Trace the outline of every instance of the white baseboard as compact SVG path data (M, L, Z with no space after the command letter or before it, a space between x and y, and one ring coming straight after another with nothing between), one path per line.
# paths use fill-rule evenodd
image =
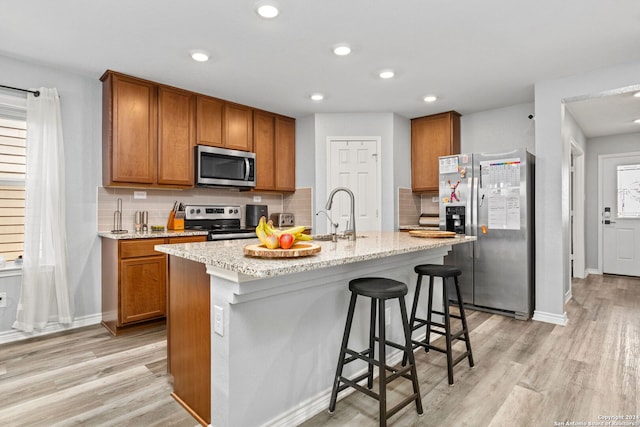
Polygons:
M572 296L572 291L570 288L565 294L564 301L565 305L567 303L571 300Z
M586 269L585 271L588 277L589 274L599 275L602 275L602 272L597 269Z
M261 427L292 427L297 426L310 419L321 412L328 410L332 389L328 388L312 397L298 404L298 405L266 423ZM387 363L391 366L398 364L402 361L403 352L399 350L395 350L388 354ZM350 387L340 393L338 397L338 401L344 398L356 390ZM365 373L367 369L366 368L352 375L355 377ZM425 333L419 336L415 336L414 339L420 341L424 339ZM438 337L431 334L430 342ZM374 371L374 378L377 378L377 368ZM414 351L420 350L420 347Z
M32 334L17 330L13 330L2 332L0 332L0 344L14 342L36 337L47 335L65 330L69 330L100 323L102 319L102 314L99 313L75 318L73 323L69 325L65 325L58 323L50 323L42 330L34 331Z
M532 320L555 324L560 325L565 327L568 322L566 311L561 315L539 311L535 310Z

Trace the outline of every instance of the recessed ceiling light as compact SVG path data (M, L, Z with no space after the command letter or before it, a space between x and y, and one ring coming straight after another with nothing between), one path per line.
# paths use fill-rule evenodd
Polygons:
M637 119L635 120L634 121L635 124L640 124L640 119Z
M350 54L351 53L351 49L348 45L342 44L340 45L336 45L333 50L334 54L338 56L345 56Z
M393 70L383 70L379 72L379 77L383 79L388 79L393 78L395 74Z
M437 100L437 96L435 95L428 95L423 98L424 102L431 103L431 102L435 102Z
M310 95L310 99L314 101L320 101L324 99L324 95L321 93L314 93Z
M207 52L200 50L192 50L190 53L192 59L198 62L205 62L209 59L209 55Z
M258 14L262 17L266 19L273 19L279 15L279 10L277 4L271 1L265 1L256 3L256 10Z
M635 93L634 92L634 97L636 97L640 98L640 91L639 91Z

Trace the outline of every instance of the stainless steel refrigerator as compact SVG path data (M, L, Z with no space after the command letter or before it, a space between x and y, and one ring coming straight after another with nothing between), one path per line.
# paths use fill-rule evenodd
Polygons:
M534 156L523 149L497 153L463 154L439 158L439 208L440 229L478 237L473 244L455 245L452 250L445 258L445 264L459 266L462 270L460 281L462 298L465 304L474 308L514 316L519 319L529 319L533 313L534 305L535 256L534 229Z

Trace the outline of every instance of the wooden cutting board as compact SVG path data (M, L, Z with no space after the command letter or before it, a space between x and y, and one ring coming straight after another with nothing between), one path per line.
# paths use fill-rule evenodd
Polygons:
M409 233L410 235L415 237L432 238L451 238L457 235L455 232L451 231L427 230L410 230Z
M244 254L250 256L266 258L290 258L313 255L321 251L321 246L314 243L296 243L289 249L269 249L261 244L255 244L244 246Z

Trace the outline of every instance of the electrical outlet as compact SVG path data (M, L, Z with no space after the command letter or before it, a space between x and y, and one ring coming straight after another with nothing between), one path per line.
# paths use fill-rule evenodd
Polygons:
M222 336L224 335L224 311L223 307L218 306L214 306L214 332L219 335Z
M253 202L257 203L260 202L261 202L261 196L255 196L254 194L253 198Z
M147 192L145 191L134 191L134 199L146 199L147 197Z
M8 307L7 306L7 296L6 292L1 292L0 295L0 308Z
M386 309L385 307L385 324L386 326L390 326L391 322L391 307L387 307Z

